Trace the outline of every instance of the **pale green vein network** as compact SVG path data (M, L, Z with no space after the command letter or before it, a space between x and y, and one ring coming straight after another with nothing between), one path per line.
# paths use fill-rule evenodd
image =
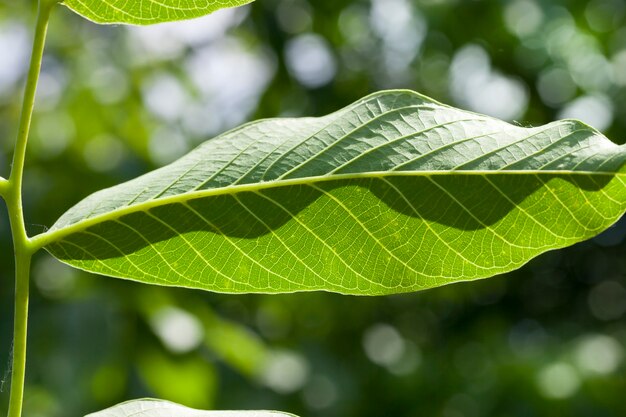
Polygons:
M92 21L103 24L122 24L145 25L190 19L203 16L224 8L230 8L240 6L252 2L252 0L133 0L63 0L62 3L77 13Z
M286 292L320 290L369 295L413 291L459 281L483 278L515 269L540 253L590 238L613 224L626 209L626 187L622 178L626 151L583 123L569 119L535 128L522 128L499 120L446 106L411 91L391 91L373 94L337 112L321 118L275 119L251 123L208 141L174 163L132 181L98 192L73 207L46 233L33 239L33 245L45 248L66 263L85 270L143 282L226 292Z
M265 196L261 193L258 194L260 195L271 203L277 206L281 210L285 212L294 219L294 221L301 225L309 234L321 244L334 254L341 263L345 264L346 268L356 275L361 279L365 281L372 282L367 277L363 275L356 271L335 252L330 246L304 223L298 219L298 217L293 214L279 203ZM313 270L311 271L323 281L328 281ZM292 252L289 247L285 245L287 251ZM345 290L349 290L349 288L344 288ZM311 268L307 266L307 269L311 269ZM247 208L246 206L246 210L251 211ZM281 242L283 245L285 244Z

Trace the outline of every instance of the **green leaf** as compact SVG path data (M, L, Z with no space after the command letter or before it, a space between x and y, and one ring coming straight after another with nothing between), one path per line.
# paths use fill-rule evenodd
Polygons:
M294 415L280 412L270 411L205 411L189 408L173 403L167 401L151 399L144 399L130 401L120 404L102 411L87 415L86 417L189 417L290 417L296 417Z
M410 91L392 91L373 94L338 112L319 118L265 120L249 124L207 142L172 164L124 184L93 194L65 213L47 233L34 240L63 262L91 272L149 283L234 293L249 292L272 293L319 290L368 295L396 293L435 287L454 282L488 277L515 269L541 253L588 239L613 224L626 208L625 164L626 148L611 143L597 131L577 121L566 120L535 128L518 127L492 118L452 108Z
M229 8L248 4L254 0L251 0L134 0L64 0L60 2L80 15L97 23L106 24L122 24L145 25L190 19L203 16L224 8Z

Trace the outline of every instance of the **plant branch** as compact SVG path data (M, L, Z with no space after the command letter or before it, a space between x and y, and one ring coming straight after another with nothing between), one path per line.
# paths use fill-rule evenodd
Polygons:
M26 232L22 204L22 182L26 153L27 142L29 134L48 25L51 11L57 0L40 0L30 65L26 83L22 109L13 158L11 173L8 180L0 179L0 195L5 199L9 215L14 246L16 275L14 333L11 385L9 404L8 417L21 417L24 393L27 335L30 267L33 250Z

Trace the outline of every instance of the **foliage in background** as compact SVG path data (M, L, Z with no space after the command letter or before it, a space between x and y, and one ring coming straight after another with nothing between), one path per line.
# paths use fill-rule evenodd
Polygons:
M450 416L515 415L554 415L556 406L566 415L619 415L624 412L619 394L625 389L623 358L626 330L619 320L625 312L623 225L619 225L594 242L542 257L517 273L470 286L463 285L415 294L376 299L348 298L325 294L303 294L285 297L244 296L236 297L155 289L78 274L42 255L36 260L32 316L29 384L25 415L74 415L142 395L161 396L199 408L285 408L304 416L365 416L427 414ZM618 1L536 2L374 1L264 1L244 10L221 12L204 20L144 29L101 28L86 23L64 11L55 13L38 101L26 188L33 190L25 204L31 232L40 232L80 197L170 161L203 140L249 119L277 115L322 115L380 88L409 87L455 105L535 126L558 117L579 117L617 139L624 136L626 53L623 5ZM34 3L0 1L0 46L5 64L0 69L0 169L5 176L23 77ZM11 291L0 294L0 352L5 359L10 345ZM10 290L10 242L2 240L0 251L1 279ZM172 394L162 381L183 380L188 387ZM0 235L7 239L8 225L0 222ZM239 351L230 350L227 340L235 340Z

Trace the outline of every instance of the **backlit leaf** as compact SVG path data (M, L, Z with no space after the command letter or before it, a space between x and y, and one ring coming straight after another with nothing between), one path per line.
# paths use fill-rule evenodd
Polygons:
M77 13L92 21L103 24L112 24L116 23L138 25L147 25L165 22L184 20L203 16L224 8L229 8L244 5L254 0L122 0L63 0L62 3Z
M319 290L368 295L396 293L435 287L454 282L488 277L515 269L541 253L588 239L613 224L626 209L625 148L614 144L597 131L577 121L566 120L535 128L518 127L492 118L452 108L410 91L392 91L373 94L338 112L319 118L265 120L249 124L209 141L172 164L124 184L96 193L72 208L35 242L64 262L84 270L147 283L237 293L255 292L270 293Z

